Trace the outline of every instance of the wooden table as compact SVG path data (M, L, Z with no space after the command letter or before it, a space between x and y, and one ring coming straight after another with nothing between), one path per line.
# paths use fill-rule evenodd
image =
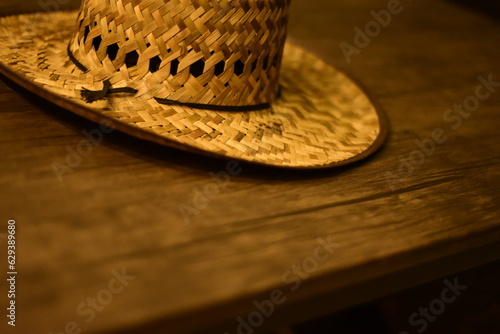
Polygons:
M17 328L8 327L9 333L116 333L237 333L238 319L258 325L258 331L315 317L500 258L499 180L500 146L499 130L500 86L490 93L468 117L447 111L455 104L473 103L480 76L500 82L500 22L449 2L424 0L402 3L403 9L376 36L347 62L339 45L344 42L354 46L355 26L363 29L373 18L369 11L387 8L387 1L294 0L289 34L353 75L372 95L387 113L391 128L386 145L373 157L351 166L324 171L292 172L241 165L242 171L187 223L179 209L180 204L192 205L196 192L213 182L210 173L224 171L227 162L205 158L145 142L114 131L59 182L52 167L54 161L63 163L69 151L86 139L81 131L96 129L96 125L44 101L4 78L0 82L0 162L1 276L7 271L4 260L8 219L15 219L17 227ZM36 0L23 1L3 0L0 9L3 14L40 8ZM0 287L1 329L5 326L6 291L4 278ZM427 142L428 156L422 153L415 140ZM268 306L267 311L258 311L256 304ZM430 139L439 141L431 151ZM271 316L258 316L274 309ZM419 166L408 167L410 159ZM77 0L64 6L78 6Z

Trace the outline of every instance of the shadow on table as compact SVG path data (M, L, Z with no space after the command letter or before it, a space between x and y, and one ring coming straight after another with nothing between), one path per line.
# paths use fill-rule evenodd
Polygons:
M500 22L500 2L496 1L486 0L449 0L462 6L472 10L486 15Z

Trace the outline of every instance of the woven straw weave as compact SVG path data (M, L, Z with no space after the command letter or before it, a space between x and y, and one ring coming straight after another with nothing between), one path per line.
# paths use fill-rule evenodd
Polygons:
M264 33L259 41L270 44L259 54L253 48L250 56L235 50L228 53L223 74L216 77L212 65L220 59L212 60L208 54L226 55L222 45L231 46L230 40L238 41L238 33L229 33L225 43L216 43L221 49L215 49L200 24L209 11L202 5L216 1L179 1L183 3L196 4L175 15L168 9L162 17L166 25L146 24L146 16L158 20L160 11L153 4L163 3L167 5L178 1L116 1L117 8L107 7L110 2L101 0L100 24L107 28L117 28L116 43L123 36L128 36L131 30L121 30L109 22L123 21L120 26L141 27L135 34L137 41L130 50L123 43L114 61L108 61L109 54L99 51L115 41L109 35L103 34L101 45L92 51L91 41L83 45L90 50L85 54L74 48L86 24L94 24L95 20L83 15L76 12L60 12L45 14L31 14L0 18L0 71L9 77L52 102L94 121L109 118L117 129L144 139L194 152L274 166L296 168L315 168L339 165L362 158L375 150L382 143L385 133L380 116L369 98L345 75L299 47L286 43L284 51L270 45L282 40L284 33L281 25L270 24L268 20L246 21L258 34L262 32L251 22L263 22L276 28L273 35ZM180 99L195 99L200 102L209 101L197 94L190 94L191 89L207 82L207 88L212 90L220 86L218 81L229 83L230 96L235 95L236 99L226 99L227 95L215 94L221 103L253 103L275 97L277 74L271 70L263 71L266 55L272 56L283 52L279 82L281 93L268 109L245 112L227 112L206 110L158 103L155 97L167 91ZM192 38L205 41L208 51L200 47L199 53L192 42L187 54L172 42L167 45L172 51L164 54L157 43L176 26L167 24L173 16L189 18L183 22L196 22L197 31ZM81 96L82 89L100 90L106 77L110 79L114 87L130 86L138 89L137 94L113 94L94 103L86 103ZM263 15L281 17L286 12L287 2L273 1L262 1L266 6L255 9ZM205 74L195 78L189 69L201 55L205 58ZM73 39L74 54L91 71L82 71L69 58L67 52L68 42ZM261 90L260 98L234 92L249 92L256 82L268 82L269 91ZM124 58L131 49L140 53L136 67L127 67ZM158 55L166 56L161 62L159 70L153 73L144 69L148 63ZM232 65L236 58L244 60L243 81ZM236 10L213 23L236 21L240 14ZM179 60L178 75L168 75L175 57ZM92 28L86 39L92 39L103 33L102 29ZM187 36L172 34L170 41L186 41ZM250 71L247 66L257 59L259 70ZM244 3L262 3L258 0L238 1L241 9ZM92 10L88 1L82 5L83 12ZM177 88L184 83L185 92L177 96ZM102 18L105 9L110 11L111 18ZM120 3L126 12L120 19ZM144 16L144 23L131 24ZM148 47L140 44L147 40L152 44ZM166 71L164 80L157 74Z
M153 93L156 97L192 103L238 106L259 104L272 102L277 95L280 64L286 36L286 26L289 0L237 0L233 1L221 0L142 0L85 0L82 5L70 49L81 64L86 66L98 81L111 78L113 86L131 86L137 89L145 89Z

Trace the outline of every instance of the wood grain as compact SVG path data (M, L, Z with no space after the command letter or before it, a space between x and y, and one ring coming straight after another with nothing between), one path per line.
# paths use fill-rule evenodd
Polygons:
M387 1L358 0L347 3L323 0L312 1L293 1L290 35L336 63L338 67L352 74L379 102L391 122L391 134L385 147L374 157L354 165L326 171L294 172L240 165L242 169L187 225L178 205L192 205L196 191L213 182L210 173L226 170L226 162L169 149L113 131L60 182L51 168L54 161L63 163L69 151L87 138L81 133L99 126L41 100L6 79L0 82L0 167L2 235L8 219L16 219L18 227L18 326L8 333L59 333L73 320L86 333L170 333L197 332L236 333L238 316L246 317L256 309L252 302L267 299L275 288L284 291L287 300L260 329L293 322L361 302L500 258L499 181L499 129L500 87L455 131L442 119L445 111L475 92L480 75L500 80L500 23L447 2L425 0L404 3L404 10L348 64L339 47L340 42L353 43L355 26L362 27L372 19L369 11L386 9ZM400 157L407 157L418 148L414 141L428 139L436 128L444 129L448 137L423 164L391 189L386 181L386 172L399 173ZM78 306L107 288L114 271L123 270L136 277L89 323L77 311ZM286 272L313 255L320 237L338 245L328 259L321 262L295 292L281 278ZM37 1L1 2L2 13L37 9ZM5 310L5 286L0 287L0 309Z

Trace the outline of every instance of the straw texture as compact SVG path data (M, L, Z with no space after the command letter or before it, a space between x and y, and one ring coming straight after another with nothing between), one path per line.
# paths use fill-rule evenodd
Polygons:
M115 62L107 62L108 54L101 61L97 59L95 64L103 64L102 68L86 62L91 70L84 72L70 60L66 50L71 39L73 48L86 21L81 22L81 14L74 12L59 12L47 14L32 14L0 18L0 68L3 73L35 92L63 107L95 121L105 117L113 121L118 129L138 137L190 151L274 166L296 168L317 168L339 165L362 158L379 146L385 133L378 113L369 98L345 75L299 47L287 43L283 51L266 51L269 56L283 54L279 79L281 93L269 109L247 112L222 112L160 104L155 98L182 81L176 76L159 79L155 73L140 74L143 64L129 71L124 60L117 55ZM94 103L86 103L81 96L82 89L101 90L105 78L111 78L113 87L127 86L138 89L137 94L112 94ZM225 99L226 95L215 95L219 103L253 104L276 96L277 84L268 84L270 95L261 90L262 98L249 99L251 95L240 94L236 100ZM209 84L221 80L213 74L214 68L209 65L205 69L208 78L201 76L195 80L207 80L211 89L216 86ZM235 79L234 67L228 66L232 60L225 58L227 79L230 88ZM208 101L196 94L181 93L177 98L204 103ZM264 80L278 80L270 70L264 75L263 62L257 76ZM185 89L196 91L191 72L186 70L189 76L185 84ZM166 72L171 71L171 60L167 57L160 62ZM110 64L114 65L100 76L95 74ZM233 87L252 87L251 83L241 83ZM195 10L187 17L204 16ZM284 37L280 29L276 36L279 41ZM154 1L131 1L140 5ZM146 37L148 29L145 25L141 31ZM248 58L244 65L251 64L254 58ZM255 75L251 68L248 72L249 78ZM75 56L85 60L75 49ZM101 43L110 44L106 36ZM89 53L98 56L99 49ZM151 61L153 53L145 58ZM179 63L178 74L183 71Z
M136 82L135 88L148 90L159 98L193 103L238 106L268 103L276 98L278 90L279 68L286 36L286 28L289 0L228 1L200 0L195 1L183 0L151 0L143 1L121 0L87 0L82 3L71 45L71 50L77 60L89 69L96 80L111 79L113 86L121 86Z

